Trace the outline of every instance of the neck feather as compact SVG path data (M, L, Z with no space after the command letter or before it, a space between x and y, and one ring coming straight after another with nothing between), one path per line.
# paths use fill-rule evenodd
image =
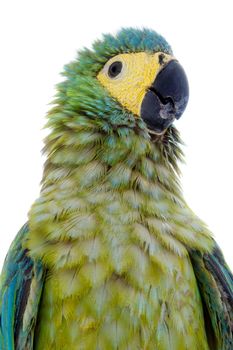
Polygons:
M187 255L189 249L210 250L212 246L212 239L208 230L205 225L188 207L183 197L179 182L178 162L182 156L182 152L179 146L179 135L173 127L163 136L154 140L144 131L139 128L131 129L123 125L111 132L100 130L97 124L86 118L77 116L74 121L64 123L64 116L56 115L57 120L61 120L46 139L44 151L47 155L42 182L42 188L40 196L33 205L29 214L30 235L27 246L35 256L43 259L46 264L54 264L55 255L59 255L59 249L61 245L64 253L64 243L68 247L75 242L80 247L86 242L93 241L93 237L102 237L113 245L121 242L132 241L149 249L151 254L156 255L159 247L161 251L167 251L180 256Z

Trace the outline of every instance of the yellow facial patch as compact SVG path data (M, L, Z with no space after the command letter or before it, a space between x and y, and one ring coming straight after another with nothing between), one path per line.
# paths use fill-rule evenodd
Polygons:
M97 78L100 82L119 103L130 111L138 116L140 115L140 109L142 101L147 90L153 83L157 75L167 62L174 58L167 54L161 52L153 53L139 52L137 53L129 53L116 55L108 61L100 72L98 73ZM114 76L111 73L111 69L118 75Z

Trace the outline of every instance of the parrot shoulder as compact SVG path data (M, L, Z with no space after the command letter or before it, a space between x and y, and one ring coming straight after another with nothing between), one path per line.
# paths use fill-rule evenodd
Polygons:
M43 285L45 273L41 263L33 261L27 254L27 250L23 248L23 243L27 238L29 231L28 225L26 223L18 233L11 246L5 260L0 280L0 350L7 350L22 349L33 350L33 338L36 321Z
M211 350L233 350L233 277L219 248L216 243L212 252L204 254L198 251L194 250L190 252L190 256L197 281L202 300L207 335Z

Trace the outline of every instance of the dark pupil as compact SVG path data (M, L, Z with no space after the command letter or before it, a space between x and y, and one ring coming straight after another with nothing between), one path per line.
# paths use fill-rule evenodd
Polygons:
M113 78L115 77L121 72L122 68L122 62L118 61L114 62L110 65L108 72L109 77Z

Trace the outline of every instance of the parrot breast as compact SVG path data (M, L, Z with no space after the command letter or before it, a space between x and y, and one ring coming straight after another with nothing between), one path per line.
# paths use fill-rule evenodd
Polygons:
M197 248L203 252L211 249L212 241L205 226L190 210L182 198L174 169L164 161L161 149L146 138L133 134L129 137L106 136L102 142L98 141L99 134L85 131L85 137L73 138L77 149L72 145L56 146L45 169L44 182L40 198L34 204L29 215L30 235L27 246L33 259L40 259L48 270L40 308L35 337L35 350L58 349L100 349L134 349L181 350L185 349L208 350L201 301L192 266L189 259L188 248Z

